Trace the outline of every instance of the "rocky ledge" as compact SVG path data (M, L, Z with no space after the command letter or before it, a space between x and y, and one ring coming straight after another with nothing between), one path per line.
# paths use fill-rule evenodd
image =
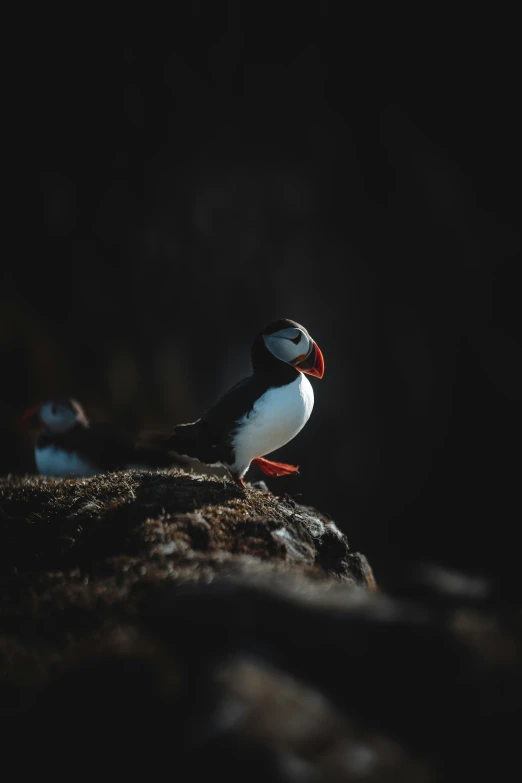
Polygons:
M46 480L27 476L0 480L0 710L4 768L13 763L17 775L52 770L54 778L88 775L172 775L178 780L201 780L211 776L232 781L353 781L423 783L454 781L521 772L516 738L522 712L521 626L519 605L498 601L489 583L432 567L407 575L398 563L397 590L377 589L370 565L362 554L351 551L346 537L334 522L315 509L275 497L261 486L242 490L226 479L178 470L151 473L123 472L82 480Z
M373 589L375 585L371 569L364 556L350 551L346 537L330 519L313 508L299 505L289 499L279 500L264 487L243 489L226 479L176 470L159 472L120 472L82 480L54 480L29 477L7 479L1 483L0 537L0 573L21 576L25 573L61 571L66 584L70 583L72 571L79 573L85 582L85 598L92 594L95 584L109 578L118 580L122 587L135 587L137 581L173 580L175 573L189 580L197 580L230 568L259 568L261 564L306 572L311 578L329 577Z

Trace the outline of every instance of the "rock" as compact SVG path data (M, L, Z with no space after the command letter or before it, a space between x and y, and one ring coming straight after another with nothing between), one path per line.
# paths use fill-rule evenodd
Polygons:
M517 736L522 711L522 631L519 607L499 603L487 586L465 576L431 567L409 575L396 563L398 592L377 590L365 556L350 550L346 538L333 521L312 508L281 500L261 489L242 490L226 479L175 470L155 473L124 472L83 480L12 478L0 482L0 710L4 765L15 762L18 775L50 768L58 779L73 774L159 775L168 766L177 780L198 780L213 776L231 781L348 781L432 783L521 775Z
M80 569L83 576L109 570L113 575L137 571L154 567L157 578L163 569L166 579L172 579L173 568L187 568L187 563L192 562L193 578L197 579L202 571L218 571L250 558L270 566L282 565L299 567L317 578L330 577L373 589L375 583L364 555L350 551L346 537L332 522L315 509L280 500L271 494L250 488L245 491L226 479L172 470L168 472L119 472L82 480L53 480L40 478L8 479L0 483L2 498L0 517L0 574Z

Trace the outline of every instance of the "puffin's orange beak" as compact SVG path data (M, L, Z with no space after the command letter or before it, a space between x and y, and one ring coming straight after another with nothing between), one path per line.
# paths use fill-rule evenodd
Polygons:
M324 374L324 359L321 351L315 342L312 340L312 349L306 357L301 361L294 365L298 370L306 374L320 378L322 378Z
M20 429L26 430L28 429L32 429L38 426L40 422L39 413L41 405L39 404L28 409L23 415L20 420L19 425Z

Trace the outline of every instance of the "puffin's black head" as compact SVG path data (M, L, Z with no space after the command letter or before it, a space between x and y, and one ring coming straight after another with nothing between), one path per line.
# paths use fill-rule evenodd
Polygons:
M88 427L88 421L85 413L82 407L76 400L69 398L54 398L41 404L36 405L28 409L24 414L20 422L21 427L27 429L33 429L42 427L50 432L57 433L64 433L69 431L79 425L84 427Z
M301 372L320 378L324 376L324 361L322 353L317 345L303 326L290 319L280 319L265 327L255 338L252 348L252 359L254 368L266 363L267 355L292 366Z

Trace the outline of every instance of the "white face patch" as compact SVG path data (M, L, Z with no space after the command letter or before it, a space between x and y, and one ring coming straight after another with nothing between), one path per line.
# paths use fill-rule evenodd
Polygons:
M56 433L63 433L73 429L80 419L77 411L66 404L50 401L42 406L40 410L40 418L42 422L49 431Z
M35 459L38 472L43 476L58 477L72 476L77 477L90 477L95 475L99 472L89 460L73 452L69 452L52 445L41 448L35 448Z
M289 364L293 363L298 357L307 355L310 349L311 345L310 339L304 331L298 328L290 327L278 331L268 335L262 335L266 346L275 357Z
M235 463L230 467L233 473L242 476L246 473L252 459L269 454L292 440L307 422L313 409L314 395L312 386L304 374L300 374L293 382L284 386L270 388L257 400L251 412L240 420L234 441Z

